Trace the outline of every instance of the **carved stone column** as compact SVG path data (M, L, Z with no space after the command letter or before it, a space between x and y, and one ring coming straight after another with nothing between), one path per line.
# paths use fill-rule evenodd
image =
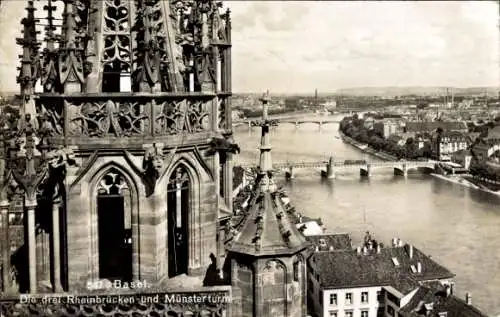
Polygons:
M53 288L54 292L62 292L61 275L61 270L60 263L61 265L60 250L60 228L59 217L61 202L61 198L56 198L53 203L52 210L52 238L53 260Z
M35 223L35 209L38 203L34 200L25 200L25 208L27 209L28 239L28 245L29 277L29 293L33 294L37 292L37 271L36 248Z
M3 234L1 238L3 240L2 257L2 279L3 283L2 287L4 294L10 290L10 279L11 281L10 273L10 251L9 228L9 219L8 213L10 204L8 200L0 201L0 210L2 222Z
M224 171L223 175L224 177L223 181L224 187L224 194L225 202L228 208L232 211L233 211L233 180L232 176L233 172L232 155L231 153L226 153L226 160L224 164Z

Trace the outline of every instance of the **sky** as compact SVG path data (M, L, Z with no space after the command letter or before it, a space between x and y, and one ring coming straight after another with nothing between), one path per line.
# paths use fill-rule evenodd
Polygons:
M225 5L232 10L233 70L233 92L260 92L268 89L276 93L313 93L316 88L321 92L332 92L340 88L390 86L446 86L459 87L500 86L500 52L499 3L494 1L391 2L292 1L226 1ZM3 0L0 12L0 91L18 91L15 81L19 50L15 44L15 37L20 35L20 20L24 13L22 0Z

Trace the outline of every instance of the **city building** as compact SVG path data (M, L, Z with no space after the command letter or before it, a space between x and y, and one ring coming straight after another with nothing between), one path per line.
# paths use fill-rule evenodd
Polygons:
M403 243L399 240L393 241L393 246L385 248L375 241L369 238L363 247L359 247L355 250L345 250L313 253L308 263L310 267L308 279L310 307L310 312L314 311L318 317L360 317L397 316L397 311L408 303L424 282L433 281L439 281L445 284L452 285L453 274L412 245Z
M424 122L418 121L416 122L407 122L405 128L405 132L415 132L420 133L427 132L431 133L436 131L439 127L444 131L449 131L460 132L464 133L468 132L468 128L466 123L462 121L430 121Z
M432 142L432 151L435 159L442 161L451 161L453 153L457 152L461 150L466 150L469 145L469 140L466 134L458 132L452 131L446 131L448 132L436 133L434 136Z
M314 252L332 251L347 250L352 250L352 240L349 234L342 234L338 233L334 234L328 234L324 233L319 235L305 235L307 240L311 243L311 246L314 250Z
M451 162L459 164L463 167L467 169L470 167L470 162L471 164L472 158L471 151L467 149L463 149L456 152L452 153L451 158Z
M373 126L374 131L382 137L387 139L389 136L398 132L399 132L399 125L398 123L391 120L381 120L374 123Z
M487 315L483 313L477 308L472 305L472 298L470 293L466 293L465 300L460 299L453 294L453 287L439 283L426 283L421 286L408 302L391 317L425 317L429 316L444 317L487 317Z

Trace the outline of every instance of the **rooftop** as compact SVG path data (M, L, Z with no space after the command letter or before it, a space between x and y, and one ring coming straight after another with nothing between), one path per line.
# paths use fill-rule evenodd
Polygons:
M490 131L489 129L488 134L486 138L487 139L492 139L496 140L500 139L500 126L494 126Z
M250 201L248 211L241 227L241 228L234 238L230 250L234 252L242 253L256 256L267 255L292 254L304 249L309 245L303 235L299 232L294 223L289 217L277 192L266 190L258 185Z
M425 122L406 122L406 132L431 132L437 130L439 127L445 131L451 131L468 130L466 122L460 121L429 121Z
M316 235L306 236L307 240L312 243L312 247L318 247L318 251L327 251L352 250L352 243L351 238L349 234L323 234L321 235Z
M404 294L416 288L420 282L440 279L451 278L455 275L410 244L385 248L349 250L336 252L315 252L310 260L316 262L317 270L325 273L320 275L320 283L323 288L332 288L378 286L391 286Z
M480 310L463 300L450 293L449 294L444 286L434 283L421 286L409 302L409 303L400 310L400 314L407 317L419 317L423 316L432 317L439 317L443 316L450 317L487 317L487 315L483 314Z

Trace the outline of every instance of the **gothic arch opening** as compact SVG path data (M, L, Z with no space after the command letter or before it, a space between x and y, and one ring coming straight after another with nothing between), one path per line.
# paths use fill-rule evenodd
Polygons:
M167 189L167 233L168 273L169 278L188 273L189 255L189 215L191 211L192 189L193 184L191 182L188 171L184 165L180 164L173 171L170 176Z
M120 171L115 168L110 168L97 182L96 204L97 214L98 254L99 279L118 280L129 282L132 280L132 256L133 252L132 245L132 198L129 185L124 176Z

